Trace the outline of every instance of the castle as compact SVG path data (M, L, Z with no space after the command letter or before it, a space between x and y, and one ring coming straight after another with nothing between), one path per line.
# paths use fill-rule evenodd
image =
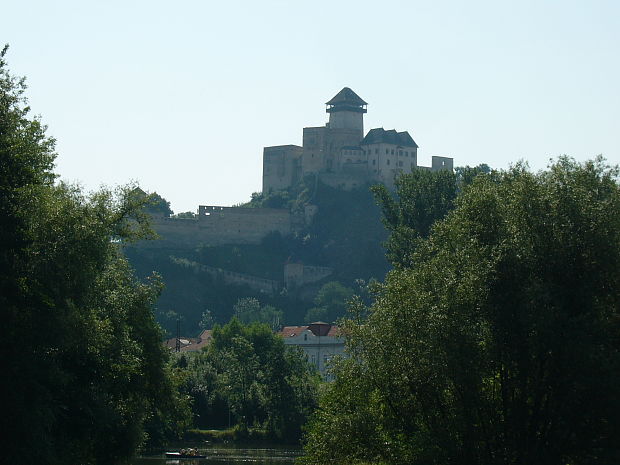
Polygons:
M409 172L414 168L434 170L453 170L453 158L433 156L431 167L418 166L417 145L409 133L380 128L372 129L364 136L363 116L367 111L367 103L346 86L334 97L326 103L330 121L323 127L307 127L303 129L303 147L292 145L265 147L263 158L263 192L285 189L294 185L305 176L313 174L325 184L342 189L349 189L369 183L382 183L393 189L395 176L402 172ZM193 247L197 244L216 246L228 244L257 244L270 233L277 232L284 236L300 231L311 224L317 210L317 206L309 204L301 211L291 211L287 209L228 207L199 205L197 217L186 219L159 217L153 218L153 224L161 240L147 242L142 246L152 248L178 248ZM307 267L299 270L291 268L286 272L288 284L311 281L326 271ZM262 281L252 284L263 289L271 289L280 285ZM226 279L244 281L244 276L229 274Z
M311 174L316 175L325 184L338 188L349 189L369 183L382 183L390 188L394 187L395 176L403 172L409 172L414 168L434 170L453 170L453 158L433 156L431 167L418 166L417 152L418 146L407 131L400 132L379 128L371 129L364 137L363 117L367 110L367 103L349 88L345 87L326 103L329 122L324 126L303 128L303 146L287 145L265 147L263 153L263 173L262 192L266 193L291 187L304 177Z

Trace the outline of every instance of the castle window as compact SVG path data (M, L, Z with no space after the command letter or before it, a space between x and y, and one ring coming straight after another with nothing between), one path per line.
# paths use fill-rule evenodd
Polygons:
M379 149L377 148L375 148L375 154L378 154L379 153Z
M390 161L388 158L386 162L388 166L389 164L390 166Z
M386 147L385 152L387 154L389 154L389 151Z
M391 152L392 156L394 154L394 150L392 148Z
M376 160L374 158L372 161L373 166L374 165L376 164Z
M408 157L409 154L406 150L405 152L405 156Z

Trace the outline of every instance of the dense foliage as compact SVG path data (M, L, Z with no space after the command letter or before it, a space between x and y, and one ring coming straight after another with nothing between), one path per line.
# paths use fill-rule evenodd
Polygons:
M268 305L261 305L257 298L243 298L238 300L234 307L233 306L235 316L242 324L259 323L266 323L274 332L279 329L283 315L283 312L272 306Z
M387 231L381 223L381 213L367 185L347 192L324 185L312 176L290 190L253 195L252 201L242 206L255 208L272 207L290 208L298 213L307 204L317 205L318 212L310 225L297 235L285 237L276 232L269 234L258 244L212 246L198 243L194 248L169 248L163 249L141 248L140 243L125 250L130 262L141 276L147 276L153 271L158 271L166 285L158 304L159 310L158 321L172 336L176 328L176 321L180 318L183 333L191 337L198 333L202 315L208 308L214 321L224 325L234 315L234 305L241 299L257 299L262 307L275 307L283 312L280 324L299 324L308 319L314 321L321 319L331 322L343 314L342 309L314 302L321 287L332 281L345 288L354 288L357 280L383 279L389 267L382 244L387 238ZM251 289L247 286L226 284L203 269L204 265L282 282L284 265L290 261L333 268L334 273L322 281L296 289L270 295ZM339 305L344 306L344 298Z
M472 181L454 201L454 208L424 236L423 220L415 228L415 236L395 235L391 247L407 258L375 290L375 302L369 309L358 303L346 327L351 358L340 363L334 383L329 386L309 430L307 450L309 463L470 464L616 464L620 459L620 193L616 171L598 160L581 165L563 157L544 172L533 174L520 164L506 172L472 177ZM416 201L400 190L402 213L414 218ZM399 220L388 217L387 221L397 225Z
M346 315L346 307L348 302L353 296L353 289L342 286L339 282L331 281L323 285L318 291L314 300L315 306L308 311L304 319L305 323L310 323L320 321L329 322L331 323Z
M244 325L235 318L223 327L216 326L212 334L213 340L203 353L184 353L176 363L187 371L187 379L181 390L192 397L195 425L204 428L235 426L244 432L252 428L265 432L268 437L284 441L297 441L301 435L301 428L316 405L318 378L300 352L284 345L283 338L273 333L268 325L256 323Z
M112 464L132 455L147 438L156 439L176 434L188 407L176 393L175 381L166 364L167 354L162 347L160 330L153 317L152 309L160 288L157 278L143 284L135 280L119 249L121 242L145 233L144 220L127 189L114 193L102 191L87 197L74 187L53 183L54 141L45 136L45 128L37 118L29 119L24 93L24 81L10 76L4 60L6 49L0 55L0 273L0 306L3 322L0 328L0 350L2 354L2 382L0 426L2 433L2 460L7 463L83 464L94 463Z

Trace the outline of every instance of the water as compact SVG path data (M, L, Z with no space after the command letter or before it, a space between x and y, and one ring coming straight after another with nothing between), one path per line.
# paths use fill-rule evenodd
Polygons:
M292 465L297 457L299 457L302 453L301 449L287 448L257 448L229 447L219 445L207 448L198 448L198 452L202 455L208 456L203 459L166 459L164 454L141 457L134 460L131 465L242 465ZM171 451L179 451L176 449L171 449Z

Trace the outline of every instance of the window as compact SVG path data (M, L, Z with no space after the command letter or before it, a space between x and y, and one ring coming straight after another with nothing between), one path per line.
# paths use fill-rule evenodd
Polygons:
M307 341L307 336L308 338L307 334L304 334L304 341Z
M392 156L394 153L394 149L392 149L391 152Z
M403 151L401 150L399 150L398 153L399 156L402 156L403 155Z
M375 148L375 154L378 154L379 153L379 149L377 148Z
M386 162L388 166L389 164L390 166L390 161L388 158Z
M409 155L408 151L405 151L405 156L408 157Z
M386 147L385 152L387 154L389 154L389 151Z
M373 166L374 165L376 164L376 160L374 158L372 161Z

